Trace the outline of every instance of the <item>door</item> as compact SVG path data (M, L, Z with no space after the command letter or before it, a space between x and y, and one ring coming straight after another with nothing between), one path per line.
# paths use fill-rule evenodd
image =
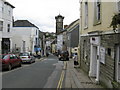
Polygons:
M15 56L16 55L10 55L10 61L13 67L17 65L17 60Z
M116 51L116 65L117 63L116 68L116 79L119 83L120 81L120 46L117 46Z
M92 58L93 62L93 76L97 77L96 76L97 70L97 46L93 46L93 54Z

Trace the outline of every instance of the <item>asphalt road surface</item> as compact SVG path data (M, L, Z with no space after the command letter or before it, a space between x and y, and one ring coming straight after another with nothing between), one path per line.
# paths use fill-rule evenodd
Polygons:
M31 64L23 64L22 67L13 69L14 70L8 71L4 71L2 74L2 88L57 88L61 75L63 66L63 62L62 61L58 61L58 58L52 55L49 55L48 57L41 61L40 60L36 60L36 62Z

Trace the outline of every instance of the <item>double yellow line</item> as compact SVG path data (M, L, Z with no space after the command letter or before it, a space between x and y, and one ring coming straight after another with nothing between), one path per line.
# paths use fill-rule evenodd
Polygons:
M58 83L57 90L61 89L62 87L62 85L64 77L65 72L63 71L62 71L60 79Z
M63 80L65 75L65 71L63 70L62 71L59 82L58 83L57 90L60 90L62 88ZM64 65L63 69L65 69L66 69L67 63L68 62L64 62Z

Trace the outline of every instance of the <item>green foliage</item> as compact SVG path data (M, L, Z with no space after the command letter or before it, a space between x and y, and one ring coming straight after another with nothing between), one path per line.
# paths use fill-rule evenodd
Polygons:
M116 14L115 14L112 19L112 21L110 27L112 26L114 31L115 29L116 31L116 29L120 23L120 13Z

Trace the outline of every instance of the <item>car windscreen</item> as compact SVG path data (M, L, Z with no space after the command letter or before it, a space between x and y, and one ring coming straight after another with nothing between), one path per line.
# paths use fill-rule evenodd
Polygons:
M2 59L8 59L9 55L2 55Z
M29 56L29 54L27 53L20 53L20 56Z

